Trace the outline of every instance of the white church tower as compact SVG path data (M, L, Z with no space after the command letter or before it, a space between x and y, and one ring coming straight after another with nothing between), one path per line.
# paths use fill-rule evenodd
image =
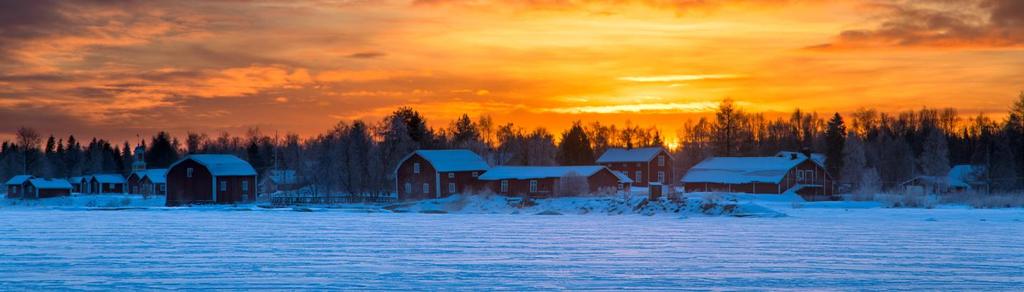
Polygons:
M137 172L146 170L145 155L145 149L141 144L134 149L134 160L132 164L132 171Z

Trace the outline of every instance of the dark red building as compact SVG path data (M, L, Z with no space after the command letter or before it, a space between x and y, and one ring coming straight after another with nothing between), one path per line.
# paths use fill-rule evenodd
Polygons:
M6 194L6 198L21 198L25 192L24 189L24 184L29 180L34 177L30 175L16 175L5 182Z
M166 177L167 169L145 169L147 170L134 171L126 180L127 182L128 192L132 194L157 195L165 194L166 186Z
M89 180L89 192L93 194L118 194L125 193L126 183L127 182L123 176L119 174L97 174L91 176Z
M593 194L605 192L611 193L623 191L627 191L631 179L618 175L604 166L498 166L489 170L478 178L489 189L499 194L508 195L527 196L539 198L545 198L566 195L571 196ZM565 189L572 190L582 186L567 187L563 185L568 183L582 184L583 191L588 193L565 193ZM570 178L579 179L584 181L571 182L563 181Z
M651 183L657 182L666 185L672 185L675 176L672 157L663 147L647 147L645 148L635 148L631 149L615 148L608 149L597 159L597 163L631 178L634 186L646 187Z
M696 165L687 172L682 181L686 192L723 192L765 194L781 194L789 192L793 192L809 200L820 200L833 199L834 189L834 181L821 164L803 155L792 155L788 157L715 157L709 158Z
M453 194L471 191L480 187L477 177L489 169L489 165L478 155L468 150L418 150L404 157L395 169L396 185L396 190L399 200L419 200L446 197Z
M186 204L211 204L215 203L224 204L252 201L256 200L256 171L249 163L233 155L215 154L197 154L188 156L172 165L166 173L167 185L166 206L176 206Z
M34 178L27 181L23 184L24 188L24 192L22 198L46 198L62 196L70 196L73 188L71 184L67 180L61 179L50 179Z

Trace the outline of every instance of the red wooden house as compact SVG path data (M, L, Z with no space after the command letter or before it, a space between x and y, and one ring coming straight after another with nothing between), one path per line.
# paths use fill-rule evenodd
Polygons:
M97 174L91 176L89 180L89 192L93 194L123 193L126 191L126 181L125 177L119 174Z
M672 157L663 147L647 147L630 149L620 148L614 148L608 149L597 159L597 163L627 176L632 179L634 186L646 187L651 183L660 183L664 185L671 185L675 176Z
M171 165L166 174L167 185L166 206L200 203L218 203L229 204L239 202L254 201L256 197L256 171L249 163L233 155L217 154L195 154L186 157Z
M5 182L6 194L6 198L19 198L23 196L25 192L24 189L24 184L29 180L34 177L30 175L17 175L12 177L7 181Z
M399 200L416 200L446 197L453 194L470 191L475 188L479 188L478 176L491 167L478 155L468 150L418 150L404 157L393 172L396 178L396 189Z
M22 198L46 198L62 196L70 196L72 191L73 187L66 179L50 179L34 178L26 181L23 185L24 192Z
M508 195L522 195L541 198L552 197L562 195L582 195L606 192L628 191L628 187L631 182L629 178L617 174L604 166L498 166L489 170L478 178L489 189L499 194ZM588 193L568 194L560 193L560 185L567 183L580 183L563 181L571 177L577 177L585 180L584 187Z
M166 188L166 177L167 169L146 169L144 170L135 171L126 179L129 192L133 194L156 195L160 195L165 194Z
M724 192L766 194L780 194L791 192L798 194L809 200L832 199L834 191L834 183L832 178L821 164L803 155L792 155L788 157L711 157L699 163L689 170L682 180L686 192Z

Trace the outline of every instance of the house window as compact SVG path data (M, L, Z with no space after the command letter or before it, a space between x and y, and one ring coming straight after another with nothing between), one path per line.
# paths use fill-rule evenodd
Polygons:
M660 167L664 167L665 165L665 157L663 156L659 156L658 159L658 166Z
M500 192L505 193L509 192L509 182L506 180L502 180L500 184Z
M806 170L806 172L804 176L805 180L812 182L814 181L814 178L815 174L813 170Z
M406 184L405 182L404 188L406 193L412 193L413 191L413 189L412 184L407 182Z
M643 178L642 171L636 171L635 174L635 180L639 182L644 181L646 181Z
M799 169L796 173L796 178L798 182L801 181L803 181L803 171L799 171Z
M641 167L641 163L636 163L636 167Z
M414 174L419 174L420 172L420 163L414 163L413 166L413 170Z
M479 173L477 172L472 172L472 177L474 177L474 178L479 176Z
M452 193L456 192L456 184L454 183L448 183L448 190L451 194Z
M658 182L661 183L665 183L665 175L664 171L659 171L658 174Z
M451 179L455 178L455 174L453 173L448 173L448 178Z
M535 180L531 180L530 183L530 191L531 193L535 193L538 192L538 182Z
M423 183L422 188L422 190L424 194L428 194L429 192L429 184L427 183Z
M186 176L187 178L191 178L193 177L194 169L190 167L186 169Z
M227 181L220 181L220 191L224 192L227 191Z
M243 179L241 187L243 195L244 194L248 194L249 188L249 181Z

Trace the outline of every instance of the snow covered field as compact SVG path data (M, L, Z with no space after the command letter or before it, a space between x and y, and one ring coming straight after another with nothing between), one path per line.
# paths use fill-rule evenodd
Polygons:
M981 210L962 208L919 209L882 209L870 204L828 203L794 203L780 201L759 203L785 216L759 217L706 216L701 214L607 215L607 210L578 215L569 206L586 202L558 202L560 216L531 215L541 208L515 215L485 202L460 203L465 210L456 214L394 213L378 208L319 209L264 209L248 207L151 208L139 209L97 208L11 206L6 202L0 206L0 291L76 288L109 290L170 288L291 289L464 289L504 288L514 290L553 289L747 289L880 290L903 289L928 290L1024 290L1024 209ZM430 203L404 207L409 211L428 211Z

